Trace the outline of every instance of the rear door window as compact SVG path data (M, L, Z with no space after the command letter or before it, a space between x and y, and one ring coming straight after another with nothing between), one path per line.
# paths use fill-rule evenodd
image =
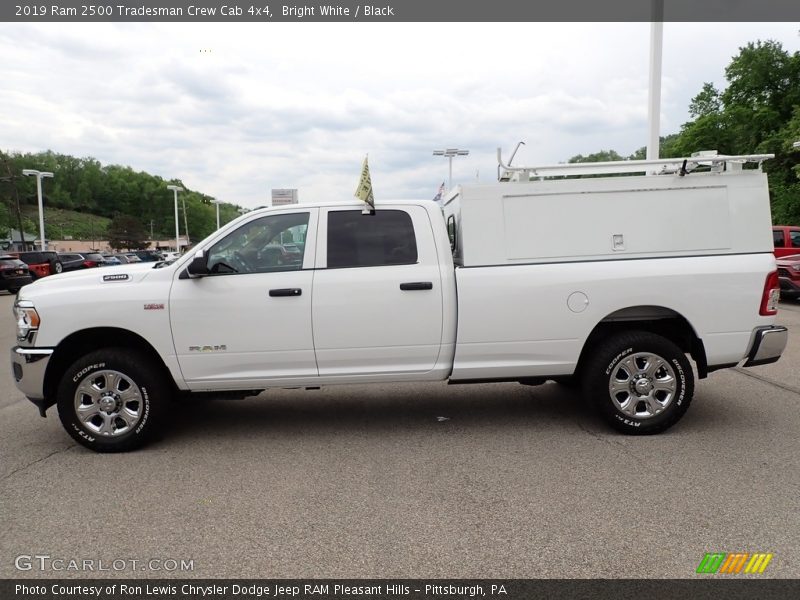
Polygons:
M418 258L416 239L411 218L408 213L398 210L379 210L370 215L365 215L359 210L351 211L332 211L328 215L327 268L364 267L415 264Z
M785 239L783 230L773 230L773 237L774 247L778 248L785 246Z

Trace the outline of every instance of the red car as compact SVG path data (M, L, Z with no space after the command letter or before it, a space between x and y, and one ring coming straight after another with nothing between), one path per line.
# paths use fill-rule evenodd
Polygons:
M777 259L781 296L787 298L795 298L800 297L800 254L794 254Z
M30 272L31 277L35 279L53 274L61 273L63 268L56 252L48 251L32 251L12 254L26 264Z
M775 225L773 228L774 253L776 258L800 253L800 226L795 226Z

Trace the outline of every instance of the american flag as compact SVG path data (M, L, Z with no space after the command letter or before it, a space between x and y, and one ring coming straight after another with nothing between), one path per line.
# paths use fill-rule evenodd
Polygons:
M433 200L435 202L440 202L445 191L445 186L444 181L443 181L439 188L437 193L434 197Z

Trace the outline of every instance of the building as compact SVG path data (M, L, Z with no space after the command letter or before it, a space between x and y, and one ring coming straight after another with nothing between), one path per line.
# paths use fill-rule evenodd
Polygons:
M18 252L33 250L35 246L38 250L38 238L35 234L31 234L26 232L21 236L19 231L15 229L12 229L7 232L5 239L0 240L0 245L3 251Z

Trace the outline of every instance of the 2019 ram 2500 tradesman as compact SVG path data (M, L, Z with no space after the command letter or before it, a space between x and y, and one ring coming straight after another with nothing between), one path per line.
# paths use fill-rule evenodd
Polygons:
M632 434L657 433L675 424L687 410L694 391L693 359L700 378L719 368L777 361L785 346L787 330L774 324L779 290L772 241L766 177L759 169L739 169L744 161L760 162L764 157L721 157L709 173L690 173L686 163L659 176L548 178L560 168L506 170L502 182L455 187L439 205L429 201L385 202L366 214L361 203L312 203L253 211L224 226L173 264L128 265L56 275L22 288L16 304L18 346L11 353L16 384L43 412L55 403L66 431L81 444L98 451L121 451L139 446L167 421L167 403L175 393L256 391L268 388L398 381L517 381L530 384L572 377L615 429ZM560 175L583 174L569 169Z

